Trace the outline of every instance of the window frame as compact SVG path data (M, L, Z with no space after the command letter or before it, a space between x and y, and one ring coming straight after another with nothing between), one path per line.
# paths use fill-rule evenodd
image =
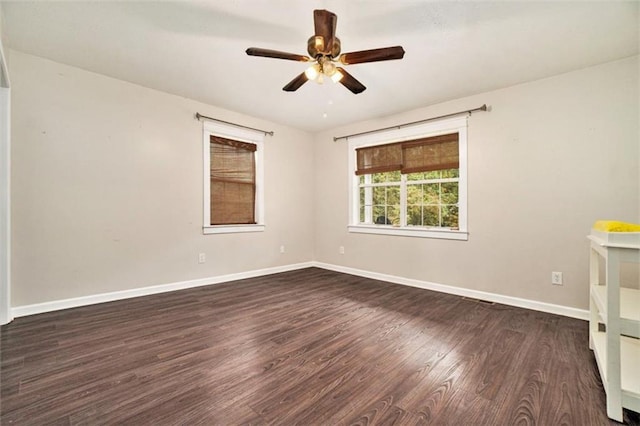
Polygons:
M401 128L354 137L348 138L349 148L348 160L349 164L349 212L348 231L356 233L391 235L441 239L468 240L467 213L468 196L467 191L467 116L429 122L418 125ZM355 173L357 165L356 149L364 147L402 142L424 137L432 137L455 132L459 133L459 171L458 190L459 230L443 229L435 227L398 226L377 224L363 224L359 223L360 214L359 209L359 177ZM401 185L401 210L401 215L406 216L406 192L403 192ZM400 179L406 181L405 177Z
M265 230L264 209L264 133L210 121L204 121L203 127L203 234L239 233L246 232L261 232ZM255 159L255 181L256 187L255 214L256 224L235 224L211 225L210 196L210 139L210 135L256 144Z

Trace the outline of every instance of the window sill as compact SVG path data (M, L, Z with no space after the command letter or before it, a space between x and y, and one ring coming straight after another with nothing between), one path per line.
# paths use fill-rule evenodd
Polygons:
M207 235L208 234L239 233L250 232L260 232L264 231L265 227L264 225L222 225L218 226L203 226L203 234Z
M458 240L468 240L468 232L453 230L446 230L428 229L408 227L403 228L387 226L365 225L348 225L348 232L361 233L376 234L402 236L428 238Z

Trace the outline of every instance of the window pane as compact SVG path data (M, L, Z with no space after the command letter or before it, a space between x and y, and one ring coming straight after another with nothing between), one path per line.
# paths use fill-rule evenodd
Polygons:
M414 226L422 226L422 206L412 205L407 207L407 225Z
M394 223L400 224L399 212L400 206L400 185L395 186L375 186L370 189L373 195L373 215L372 219L374 223L381 224L390 225Z
M401 172L399 171L394 171L392 172L388 172L388 182L400 182L401 178Z
M385 189L385 187L374 187L372 188L373 192L373 204L376 205L382 205L386 204Z
M441 172L442 174L442 178L455 178L459 177L459 169L450 169L446 170L442 170Z
M359 204L360 206L364 206L365 204L365 188L360 188L359 191Z
M418 184L417 185L413 184L414 185L407 185L407 205L413 205L422 204L422 185Z
M386 182L386 173L376 173L372 175L372 182L375 183L382 183Z
M372 182L375 183L398 182L400 181L401 174L400 171L393 171L389 172L376 173L372 174Z
M418 173L413 173L407 174L407 180L412 181L419 180L423 180L424 178L425 173L421 172L416 172Z
M439 206L424 206L424 218L423 220L424 226L429 226L438 227L440 226L439 215Z
M442 204L458 204L458 182L451 182L449 183L442 183L441 186L442 193L441 196L441 200Z
M387 209L387 217L389 224L395 225L398 226L400 225L400 206L398 205L392 205L394 206L389 206Z
M386 222L386 206L382 205L374 205L373 208L373 217L374 223L379 224L385 224Z
M458 182L451 182L449 183L413 184L407 184L407 225L418 226L441 227L441 226L452 227L458 227L457 205L458 199Z
M365 183L365 175L360 175L359 178L359 184L361 185Z
M389 205L399 205L400 203L400 187L398 186L395 186L391 187L386 187L386 204Z
M458 206L451 205L447 206L442 206L442 226L454 228L458 228Z
M423 200L424 204L440 204L439 190L440 192L440 184L436 183L436 184L423 184L424 190L424 195Z
M359 221L362 223L366 222L365 221L365 209L364 205L361 204L360 209L360 217Z
M428 172L425 172L424 175L424 179L438 179L442 176L441 175L440 171L432 171Z

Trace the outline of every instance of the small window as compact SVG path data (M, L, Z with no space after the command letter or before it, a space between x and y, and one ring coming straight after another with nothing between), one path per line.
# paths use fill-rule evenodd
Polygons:
M467 239L466 206L466 118L437 122L360 137L350 141L351 213L349 231L356 232L455 239Z
M262 162L263 134L216 123L204 122L204 158L204 233L254 232L264 230Z

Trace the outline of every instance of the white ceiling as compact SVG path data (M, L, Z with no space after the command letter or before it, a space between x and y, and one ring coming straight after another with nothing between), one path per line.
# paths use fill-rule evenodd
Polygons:
M92 1L84 2L11 2L2 0L6 40L8 47L120 79L309 131L314 131L371 118L383 116L635 55L639 52L639 2L631 2L434 2L389 0L363 1L237 0L198 2L189 1L171 2ZM283 86L307 67L304 63L246 56L246 47L257 47L306 54L306 41L313 33L313 9L328 9L338 15L337 36L341 39L343 52L402 45L406 52L403 60L352 65L346 69L368 88L362 94L354 95L341 85L308 83L294 93L282 92Z

